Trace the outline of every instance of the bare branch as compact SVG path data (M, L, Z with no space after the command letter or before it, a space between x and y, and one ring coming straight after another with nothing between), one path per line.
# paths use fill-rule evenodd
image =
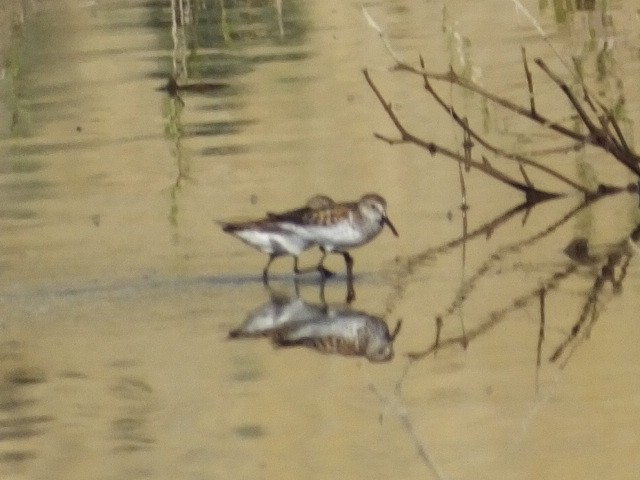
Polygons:
M588 136L581 134L559 124L549 119L520 106L488 91L471 81L459 76L451 70L445 74L429 72L423 69L416 68L406 63L398 63L395 67L396 70L405 71L427 77L432 80L437 80L442 81L456 85L478 94L499 105L558 133L583 143L587 143L589 140Z
M471 148L475 145L472 141L469 126L468 119L465 117L463 121L464 136L463 145L465 157L465 170L468 171L470 170L469 162L468 162L471 158Z
M533 85L532 76L528 66L528 63L526 55L526 51L524 47L522 47L522 53L524 68L528 86L531 114L536 115L535 101L533 89Z
M439 153L457 161L477 169L499 181L525 193L529 202L534 203L546 199L558 197L559 194L544 191L533 188L516 180L485 163L471 159L467 160L461 155L433 142L427 142L415 136L408 132L399 120L392 108L390 103L386 101L376 86L370 76L367 69L363 69L363 73L367 82L400 134L402 141L409 142L419 146L427 150L433 155Z
M405 140L401 139L394 139L378 133L374 133L374 137L387 143L390 145L395 145L404 143L408 143Z
M533 187L533 185L526 172L523 165L519 163L519 167L522 175L524 179L526 184L532 187Z
M603 128L598 128L592 121L586 113L584 109L566 83L551 71L546 65L543 60L538 58L535 61L538 66L554 81L569 100L574 108L589 131L588 142L609 152L621 163L638 176L640 176L640 158L635 154L624 152L618 142Z
M434 90L429 81L428 75L423 75L425 89L450 116L459 125L474 139L481 145L496 154L504 158L517 161L518 163L530 166L546 173L588 196L594 194L594 192L554 170L524 156L507 152L496 147L488 142L480 135L470 128L467 122L459 116L453 106L446 103L438 93ZM424 68L424 61L420 56L420 64Z

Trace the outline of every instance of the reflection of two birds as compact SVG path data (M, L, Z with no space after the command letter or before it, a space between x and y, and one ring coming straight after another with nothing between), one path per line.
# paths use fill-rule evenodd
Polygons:
M332 308L324 304L309 304L299 297L289 298L283 295L272 293L270 301L250 313L241 326L229 332L229 339L267 337L277 347L303 346L314 349L322 353L350 356L362 356L373 362L381 362L390 361L394 356L393 343L401 327L400 319L391 333L385 321L378 317L346 307Z
M317 195L311 198L304 207L280 213L267 213L266 218L244 222L221 222L222 230L235 236L248 245L269 255L269 259L263 270L263 281L267 285L269 269L273 260L279 256L290 255L294 257L294 270L296 274L302 273L298 266L298 256L304 251L315 245L319 246L322 256L316 268L321 274L323 279L332 274L323 265L327 254L332 252L341 254L345 260L348 283L348 301L353 300L355 293L353 286L353 259L349 253L350 249L366 244L378 235L386 223L394 235L399 235L386 214L386 200L378 194L371 193L363 196L356 202L335 203L331 198L323 195Z
M263 219L243 222L221 222L223 231L232 234L248 245L269 255L269 259L263 270L263 283L268 284L269 269L274 259L287 254L294 257L294 273L303 273L298 267L298 255L315 245L319 246L322 256L314 270L319 271L323 280L332 274L323 265L327 254L334 252L342 255L346 263L348 286L347 303L356 298L353 286L353 260L348 250L365 244L377 236L386 223L396 237L398 233L386 214L386 201L380 195L371 193L363 196L356 202L335 203L331 198L323 195L313 196L304 207L280 213L267 213ZM240 327L230 331L228 338L268 337L277 347L305 346L324 353L364 357L373 362L390 361L393 357L393 342L400 329L401 321L391 333L384 319L345 307L331 308L324 302L323 290L321 290L322 305L308 304L298 296L292 299L279 295L272 294L271 301L249 314L244 323Z

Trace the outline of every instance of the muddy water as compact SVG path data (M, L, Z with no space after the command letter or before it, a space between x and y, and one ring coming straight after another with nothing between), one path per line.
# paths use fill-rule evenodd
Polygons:
M452 146L463 137L421 89L421 79L386 70L393 61L355 3L309 1L283 4L280 18L275 3L225 2L225 14L201 13L197 25L172 32L171 9L152 2L40 3L17 45L19 59L2 81L3 103L0 190L0 326L0 470L3 478L635 478L640 465L637 294L640 280L635 247L626 241L638 222L637 196L618 195L583 208L577 195L526 210L513 210L523 200L518 194L474 172L466 176L468 229L464 242L458 169L454 163L409 145L388 146L371 133L396 134L360 72L367 66L380 89L415 133ZM297 206L318 191L346 201L369 191L384 194L400 239L385 231L373 243L354 252L357 299L346 308L344 274L326 284L324 294L332 315L365 315L373 322L404 323L394 342L395 358L382 363L322 353L313 348L276 346L268 338L228 340L226 335L265 311L322 311L319 280L311 274L300 281L297 300L288 258L275 261L271 293L262 286L260 272L267 258L221 232L213 220L248 218ZM434 71L444 71L450 62L512 100L527 103L520 46L562 71L556 53L510 2L485 2L471 11L467 2L399 2L370 5L369 12L386 31L397 55L414 62L420 52ZM627 117L637 118L638 23L630 1L603 15L535 10L538 2L527 2L560 56L581 55L593 86L609 100L624 94ZM476 125L486 124L487 136L506 148L527 152L568 143L505 112L484 106L477 98L441 87ZM544 156L554 168L571 175L622 185L634 179L599 151ZM535 70L537 108L558 119L570 113L550 82ZM179 92L180 101L160 89L171 75L187 71L191 88ZM587 238L593 250L573 261L562 251L576 237ZM602 267L612 250L618 254L613 281L601 281ZM606 37L616 48L599 57L585 45L601 45ZM536 184L549 189L567 189L529 172ZM620 121L630 141L637 132L633 121ZM300 261L311 266L319 254L310 250ZM327 267L342 273L340 257L328 260Z

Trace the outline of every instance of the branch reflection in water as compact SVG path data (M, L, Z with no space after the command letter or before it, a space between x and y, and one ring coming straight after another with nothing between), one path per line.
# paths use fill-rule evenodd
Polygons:
M513 298L506 306L491 310L486 320L458 336L441 339L441 330L444 319L454 315L468 299L470 294L491 271L504 270L506 257L513 254L521 254L523 250L534 245L557 230L585 208L593 204L598 200L586 201L571 209L558 220L530 236L499 248L464 281L448 308L435 317L436 325L435 341L425 349L406 354L411 361L422 359L445 347L456 345L464 346L493 329L511 313L525 308L536 300L540 300L540 329L537 354L539 367L542 353L545 325L545 297L551 291L557 290L561 284L576 274L586 274L593 278L592 287L585 292L579 315L563 340L553 348L553 353L548 357L551 362L559 362L561 368L566 365L575 349L589 337L591 331L606 303L614 296L623 292L623 285L631 258L639 252L640 226L636 227L621 240L610 244L593 246L585 237L574 238L563 250L567 260L537 280L538 285ZM407 259L404 274L399 276L387 312L392 312L407 286L410 274L438 254L445 253L476 237L489 226L489 233L522 210L516 208L481 227L472 234L463 233L461 237L444 245L430 248ZM608 282L612 285L610 291L604 289Z
M615 244L604 246L600 249L592 247L586 239L581 237L574 240L564 249L564 253L576 263L592 267L594 281L582 307L580 314L567 336L557 347L549 358L554 363L564 356L561 366L565 366L576 347L590 336L591 329L596 322L607 299L604 298L604 288L607 282L611 283L611 293L617 295L623 293L623 283L627 275L627 271L631 258L640 251L638 244L640 240L640 224L627 236L627 238Z
M282 294L272 292L270 301L249 313L241 326L229 332L229 339L268 337L275 347L286 347L303 346L314 349L321 353L348 356L361 356L372 362L387 362L394 358L393 343L402 326L399 319L392 333L382 318L344 306L335 308L325 304L311 304L298 297L290 298Z

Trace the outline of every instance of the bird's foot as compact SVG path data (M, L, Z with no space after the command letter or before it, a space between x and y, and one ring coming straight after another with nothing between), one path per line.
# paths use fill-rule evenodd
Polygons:
M323 279L326 279L331 277L335 275L335 273L325 268L324 266L320 265L317 268L318 271Z

